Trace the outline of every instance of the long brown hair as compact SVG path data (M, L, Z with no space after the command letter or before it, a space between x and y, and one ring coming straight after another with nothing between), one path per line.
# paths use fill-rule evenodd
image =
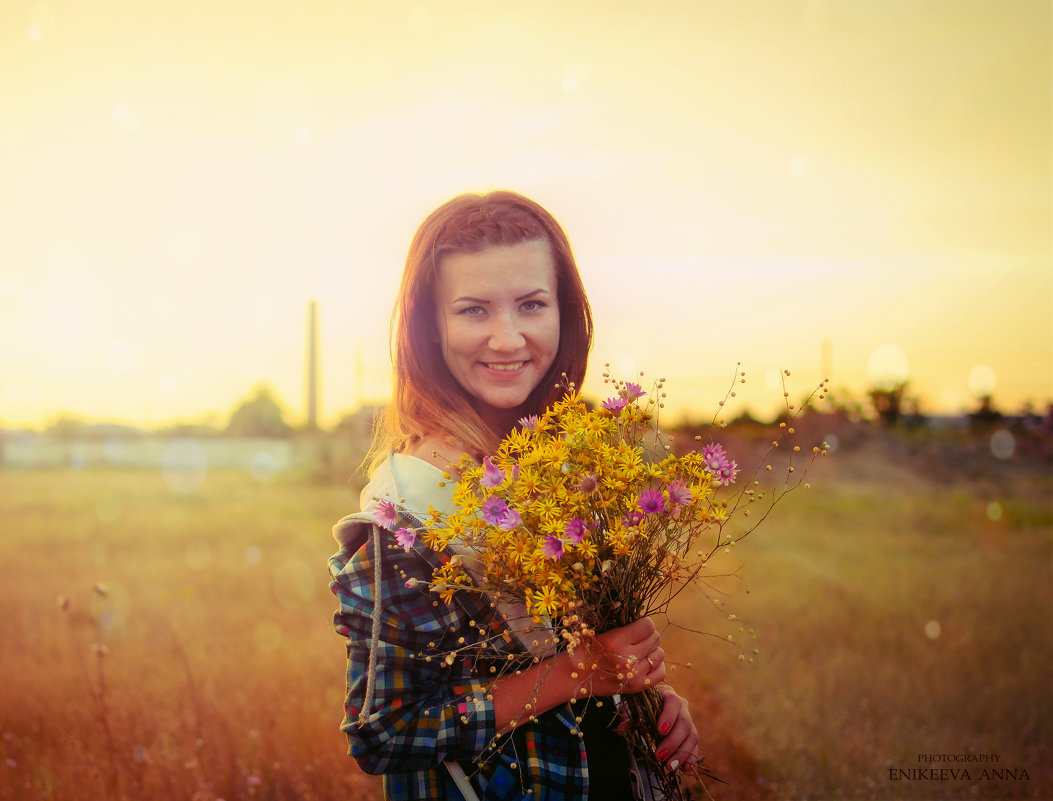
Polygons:
M400 452L429 434L451 438L477 457L493 452L505 432L493 430L480 416L474 399L463 389L450 372L441 349L436 312L435 286L441 259L445 254L478 252L489 247L506 246L531 241L548 241L555 263L560 324L560 343L553 364L525 403L530 413L539 413L561 397L562 373L580 388L592 340L592 314L566 234L552 215L534 201L511 191L496 191L485 194L466 194L455 197L431 213L419 227L411 243L391 324L391 355L395 371L393 397L372 445L370 462L374 465L390 451Z

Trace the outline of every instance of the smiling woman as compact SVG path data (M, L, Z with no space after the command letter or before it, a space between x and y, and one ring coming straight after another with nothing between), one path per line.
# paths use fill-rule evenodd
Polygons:
M500 191L482 195L460 195L437 208L421 225L412 241L395 306L393 352L396 376L383 433L373 445L374 465L390 452L403 453L415 448L427 454L445 439L454 440L478 458L491 452L525 408L543 409L559 399L562 374L580 387L592 339L592 316L571 247L561 226L543 207L516 193ZM485 387L498 393L491 396L477 393ZM512 397L526 387L525 395Z
M436 596L427 589L434 572L457 557L458 541L438 552L414 537L398 520L454 504L453 483L448 480L462 456L485 465L520 418L541 414L563 394L567 381L581 386L592 335L591 311L566 237L556 219L534 202L509 191L456 197L428 216L413 239L396 308L393 344L396 380L385 429L375 439L372 478L361 494L362 511L343 518L333 530L341 550L330 559L333 591L340 603L335 630L347 638L347 696L343 728L352 754L365 771L384 775L387 798L437 801L531 797L543 801L591 797L614 801L648 800L654 779L645 767L637 768L625 740L614 730L619 720L613 700L659 685L666 677L665 653L653 620L640 618L582 640L571 654L561 648L544 648L516 627L523 617L475 585ZM670 772L690 766L698 757L698 733L683 698L664 684L656 757ZM483 658L436 657L446 637L473 643L488 632L500 632L500 663L520 659L523 668L501 674Z
M445 363L461 388L474 398L481 417L495 430L506 431L527 411L523 405L552 365L558 348L560 327L555 266L550 246L546 240L533 240L510 246L488 248L479 252L450 254L442 260L436 292L440 338Z

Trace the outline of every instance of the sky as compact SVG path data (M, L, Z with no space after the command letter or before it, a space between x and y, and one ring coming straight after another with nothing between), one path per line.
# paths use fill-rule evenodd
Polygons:
M1051 4L1034 0L849 0L529 2L3 2L0 12L0 426L43 426L64 414L148 426L208 420L222 424L259 381L266 381L284 402L290 423L304 422L307 302L318 300L322 423L388 396L391 372L387 338L391 310L412 233L429 211L459 192L506 188L531 196L558 217L569 235L595 313L596 337L586 391L601 396L606 362L619 377L665 378L670 415L711 415L740 363L748 376L735 402L763 413L781 402L780 370L789 369L791 394L803 395L824 377L845 394L860 397L872 386L906 379L928 413L961 412L986 393L1008 412L1053 401L1053 162L1051 158Z

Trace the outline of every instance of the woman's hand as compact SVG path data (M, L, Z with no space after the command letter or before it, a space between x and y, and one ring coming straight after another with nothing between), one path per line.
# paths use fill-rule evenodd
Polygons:
M572 654L568 654L572 670L572 677L580 683L576 692L578 697L637 693L664 680L666 674L665 653L660 646L660 635L651 618L644 618L625 626L610 630L578 646Z
M668 685L662 685L660 689L664 698L664 706L657 722L659 735L665 737L657 744L656 757L659 762L665 762L670 770L689 767L698 760L699 746L699 734L691 718L687 701Z

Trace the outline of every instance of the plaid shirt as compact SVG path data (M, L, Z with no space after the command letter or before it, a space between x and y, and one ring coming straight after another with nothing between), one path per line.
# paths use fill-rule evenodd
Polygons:
M363 492L364 512L344 518L333 530L343 548L330 559L331 587L341 605L335 616L336 631L347 638L347 698L342 728L348 739L350 753L366 773L383 774L387 798L440 801L462 797L442 762L459 761L481 800L530 799L545 801L587 798L588 772L583 742L572 730L576 725L571 704L548 711L499 738L487 683L478 676L470 656L448 663L441 655L478 635L478 628L492 623L493 612L477 593L459 592L449 606L427 590L433 569L449 555L438 554L421 545L407 552L396 545L392 534L376 525L369 509L373 498L385 495L402 500L407 494L396 482L384 492L379 491L377 478ZM380 631L375 641L373 635L374 531L381 537ZM370 647L378 649L373 702L365 720L360 717L366 694ZM406 510L418 505L407 500Z

